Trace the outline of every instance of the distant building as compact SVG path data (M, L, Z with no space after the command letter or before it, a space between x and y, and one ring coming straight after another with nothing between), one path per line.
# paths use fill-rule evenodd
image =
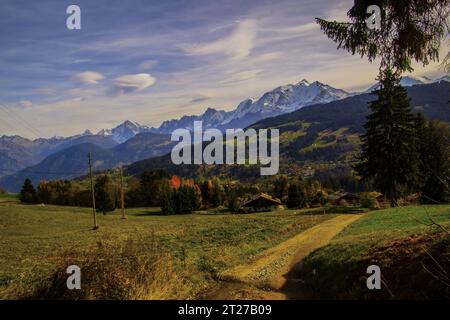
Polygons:
M282 202L279 199L271 197L271 196L265 193L260 193L242 204L239 209L239 212L243 213L260 212L270 211L274 210L277 206L281 206Z
M329 201L335 205L339 205L342 201L344 201L349 204L353 204L352 205L360 203L361 199L359 195L351 193L345 192L337 192L328 196L328 201Z

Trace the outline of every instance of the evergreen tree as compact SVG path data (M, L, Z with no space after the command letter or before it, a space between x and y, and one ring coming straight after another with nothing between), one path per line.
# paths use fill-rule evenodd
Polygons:
M229 210L234 213L238 212L240 206L239 205L239 200L238 193L236 189L237 188L229 187L225 195L226 199L226 205Z
M210 196L211 205L214 207L217 207L223 204L224 195L223 193L223 189L218 179L213 179L212 184L212 188Z
M183 185L177 191L179 198L179 202L180 206L179 208L179 212L183 214L188 214L193 212L193 203L195 200L193 199L194 195L193 189L189 186Z
M171 177L163 170L158 170L154 171L147 171L143 172L140 178L140 185L137 191L137 198L142 206L157 206L160 202L160 196L162 189L163 181L168 179Z
M450 126L445 122L432 121L427 124L421 121L418 127L420 130L420 144L421 170L423 179L423 183L421 189L422 197L422 201L426 203L444 203L450 200L450 138Z
M165 186L162 192L160 200L161 201L160 205L162 213L168 215L175 214L174 195L174 191L171 187L167 186Z
M205 180L201 185L201 194L203 201L203 203L207 206L209 206L211 202L211 193L212 185L210 181L209 180Z
M379 78L381 88L375 92L379 98L368 105L373 112L368 117L365 126L366 132L362 137L362 152L360 156L361 162L355 167L364 180L370 181L391 200L391 206L396 206L400 189L406 186L414 186L418 184L419 170L419 158L416 149L416 142L414 126L415 122L409 103L406 90L399 83L401 79L388 68L382 72Z
M30 179L28 177L24 182L23 186L20 192L19 198L22 203L37 203L37 194L35 189Z
M371 62L380 57L382 69L391 67L397 72L412 71L411 61L412 59L425 65L432 61L438 61L441 42L448 32L448 26L447 22L450 4L450 0L417 0L411 1L389 0L357 0L347 14L351 22L345 22L327 21L319 18L315 19L327 36L338 44L338 49L342 48L353 54L357 53L368 58ZM366 22L369 16L366 11L370 5L378 5L381 10L381 28L377 30L368 29ZM448 59L445 65L448 66Z
M114 191L112 188L112 181L110 175L104 174L97 179L95 186L95 194L96 210L105 214L115 210L115 204Z
M302 206L303 204L303 200L302 193L299 187L296 183L293 183L289 186L287 203L286 204L288 208L297 208Z
M273 193L275 197L281 200L284 199L287 194L288 190L288 179L285 177L280 177L273 182Z
M198 185L197 184L193 184L191 187L191 196L192 206L194 211L200 209L202 205L202 196L201 191Z

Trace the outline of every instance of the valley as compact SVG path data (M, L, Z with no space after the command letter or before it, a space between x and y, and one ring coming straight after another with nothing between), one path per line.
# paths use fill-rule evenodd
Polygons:
M256 130L275 128L280 129L280 173L300 173L311 172L310 168L315 169L325 167L332 169L340 166L347 167L351 164L358 149L359 136L363 131L363 125L368 114L367 103L375 98L370 94L360 94L323 104L303 107L296 111L258 121L251 117L256 122L247 126ZM147 132L138 133L137 127L132 126L127 134L137 134L120 144L111 140L111 136L89 135L70 140L73 145L50 155L39 163L21 170L11 175L0 178L0 186L12 192L17 192L25 178L29 178L36 183L40 180L75 178L87 174L87 152L92 152L95 161L94 170L103 170L130 164L126 171L136 176L144 170L163 168L175 174L195 176L199 166L182 167L174 166L170 161L170 152L174 144L170 140L170 135L166 133ZM407 88L414 112L420 112L427 118L450 122L450 114L447 103L450 99L450 82L443 80L435 83L416 85ZM194 118L182 119L180 123L173 122L174 127L189 128ZM242 176L239 169L234 166L226 169L233 176ZM15 147L7 146L7 153L13 152ZM122 124L122 131L132 123ZM219 170L214 166L210 168L213 172ZM251 172L258 169L245 168ZM8 139L4 136L0 141ZM168 127L163 125L166 132Z

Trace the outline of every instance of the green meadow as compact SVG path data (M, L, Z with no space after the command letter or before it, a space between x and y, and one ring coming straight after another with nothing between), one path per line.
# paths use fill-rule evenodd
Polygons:
M281 242L317 224L333 217L333 214L306 214L300 210L283 210L275 212L241 215L231 214L217 210L210 212L199 212L194 214L166 216L160 214L159 208L146 208L126 209L127 220L120 219L120 210L108 215L97 214L99 229L92 231L93 218L91 209L84 208L38 205L26 205L6 203L0 205L0 287L6 297L11 297L10 288L20 287L22 291L32 290L34 283L52 274L59 263L58 257L68 250L79 252L94 250L98 243L104 241L118 245L131 241L152 243L156 241L170 256L175 273L182 273L186 279L184 298L195 296L196 292L208 286L218 272L239 264L245 264L252 256Z

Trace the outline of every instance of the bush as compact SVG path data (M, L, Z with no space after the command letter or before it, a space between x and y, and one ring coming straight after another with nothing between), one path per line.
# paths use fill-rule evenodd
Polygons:
M364 193L361 195L360 202L361 206L365 208L374 209L380 209L380 205L375 196L370 193Z
M34 291L25 298L38 299L156 299L164 299L178 297L183 294L183 279L176 274L173 269L173 261L170 255L165 252L160 244L153 240L143 241L129 240L118 244L117 241L107 240L99 242L93 249L84 251L66 251L56 259L56 271L48 278L42 279ZM78 265L81 270L81 290L68 290L66 284L68 276L65 269L71 265Z
M238 212L240 207L240 203L237 190L233 188L229 188L229 189L225 194L225 201L226 205L230 212L236 213Z

